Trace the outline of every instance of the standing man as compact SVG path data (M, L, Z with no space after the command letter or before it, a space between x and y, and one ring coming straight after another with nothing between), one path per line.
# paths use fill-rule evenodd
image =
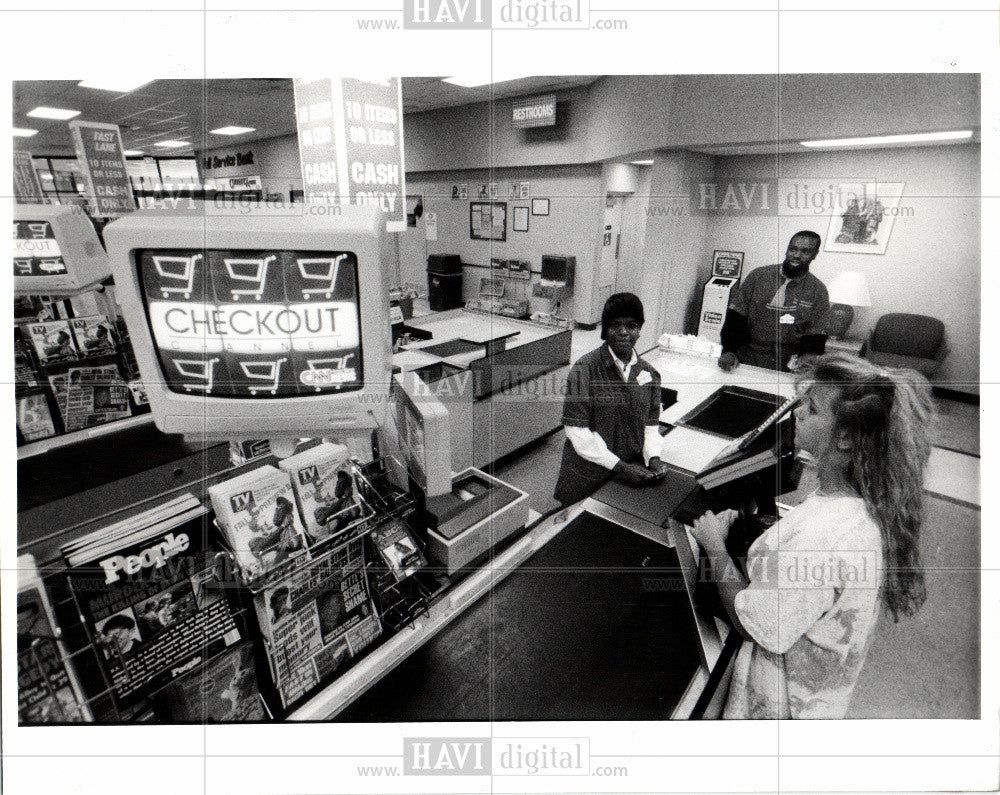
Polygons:
M741 362L776 370L786 370L791 356L823 354L826 340L825 324L829 305L828 289L818 278L809 272L809 266L819 252L821 238L816 232L802 231L795 234L790 240L783 263L761 267L751 271L739 286L731 298L721 336L723 351L718 363L723 370L730 371Z
M654 482L666 475L667 467L659 458L662 442L658 427L660 408L660 374L637 355L634 348L644 322L643 306L638 297L630 293L617 293L608 299L603 309L601 338L606 343L576 361L569 374L562 422L567 436L554 497L564 505L572 504L589 495L613 475L633 486Z

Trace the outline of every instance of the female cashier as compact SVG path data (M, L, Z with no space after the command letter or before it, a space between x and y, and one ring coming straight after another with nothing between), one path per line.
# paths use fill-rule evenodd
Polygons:
M667 468L659 459L662 441L658 431L660 407L660 377L656 370L637 355L634 348L644 321L643 306L638 297L630 293L617 293L608 298L602 313L601 337L606 343L579 359L569 371L562 421L567 436L554 497L564 505L575 503L592 493L598 486L613 476L633 486L654 482L666 474Z

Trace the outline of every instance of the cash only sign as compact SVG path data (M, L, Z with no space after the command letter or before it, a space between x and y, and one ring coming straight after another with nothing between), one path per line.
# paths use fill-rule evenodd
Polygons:
M94 215L98 217L117 217L133 211L135 206L131 185L126 169L126 164L118 125L81 121L74 121L69 124L79 164L85 178L87 194Z
M294 86L298 138L305 202L322 204L374 204L382 209L387 219L387 231L402 231L406 228L402 106L400 79L396 77L386 79L341 77L310 80L296 78Z

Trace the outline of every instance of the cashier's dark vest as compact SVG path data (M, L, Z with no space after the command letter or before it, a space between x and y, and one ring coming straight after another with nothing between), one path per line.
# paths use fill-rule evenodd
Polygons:
M642 463L645 427L654 399L658 407L660 380L658 373L640 358L630 371L628 383L624 382L605 344L579 359L568 375L566 404L563 415L563 424L581 424L578 420L587 420L588 427L599 434L613 453L627 463ZM589 495L613 475L610 470L581 458L567 438L564 448L554 497L564 505L572 504ZM637 383L637 376L644 371L650 374L650 380L644 384Z

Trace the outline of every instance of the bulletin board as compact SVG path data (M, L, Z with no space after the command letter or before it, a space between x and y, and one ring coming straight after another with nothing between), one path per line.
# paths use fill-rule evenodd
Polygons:
M506 202L470 202L470 239L485 240L506 241L506 228L507 206Z

